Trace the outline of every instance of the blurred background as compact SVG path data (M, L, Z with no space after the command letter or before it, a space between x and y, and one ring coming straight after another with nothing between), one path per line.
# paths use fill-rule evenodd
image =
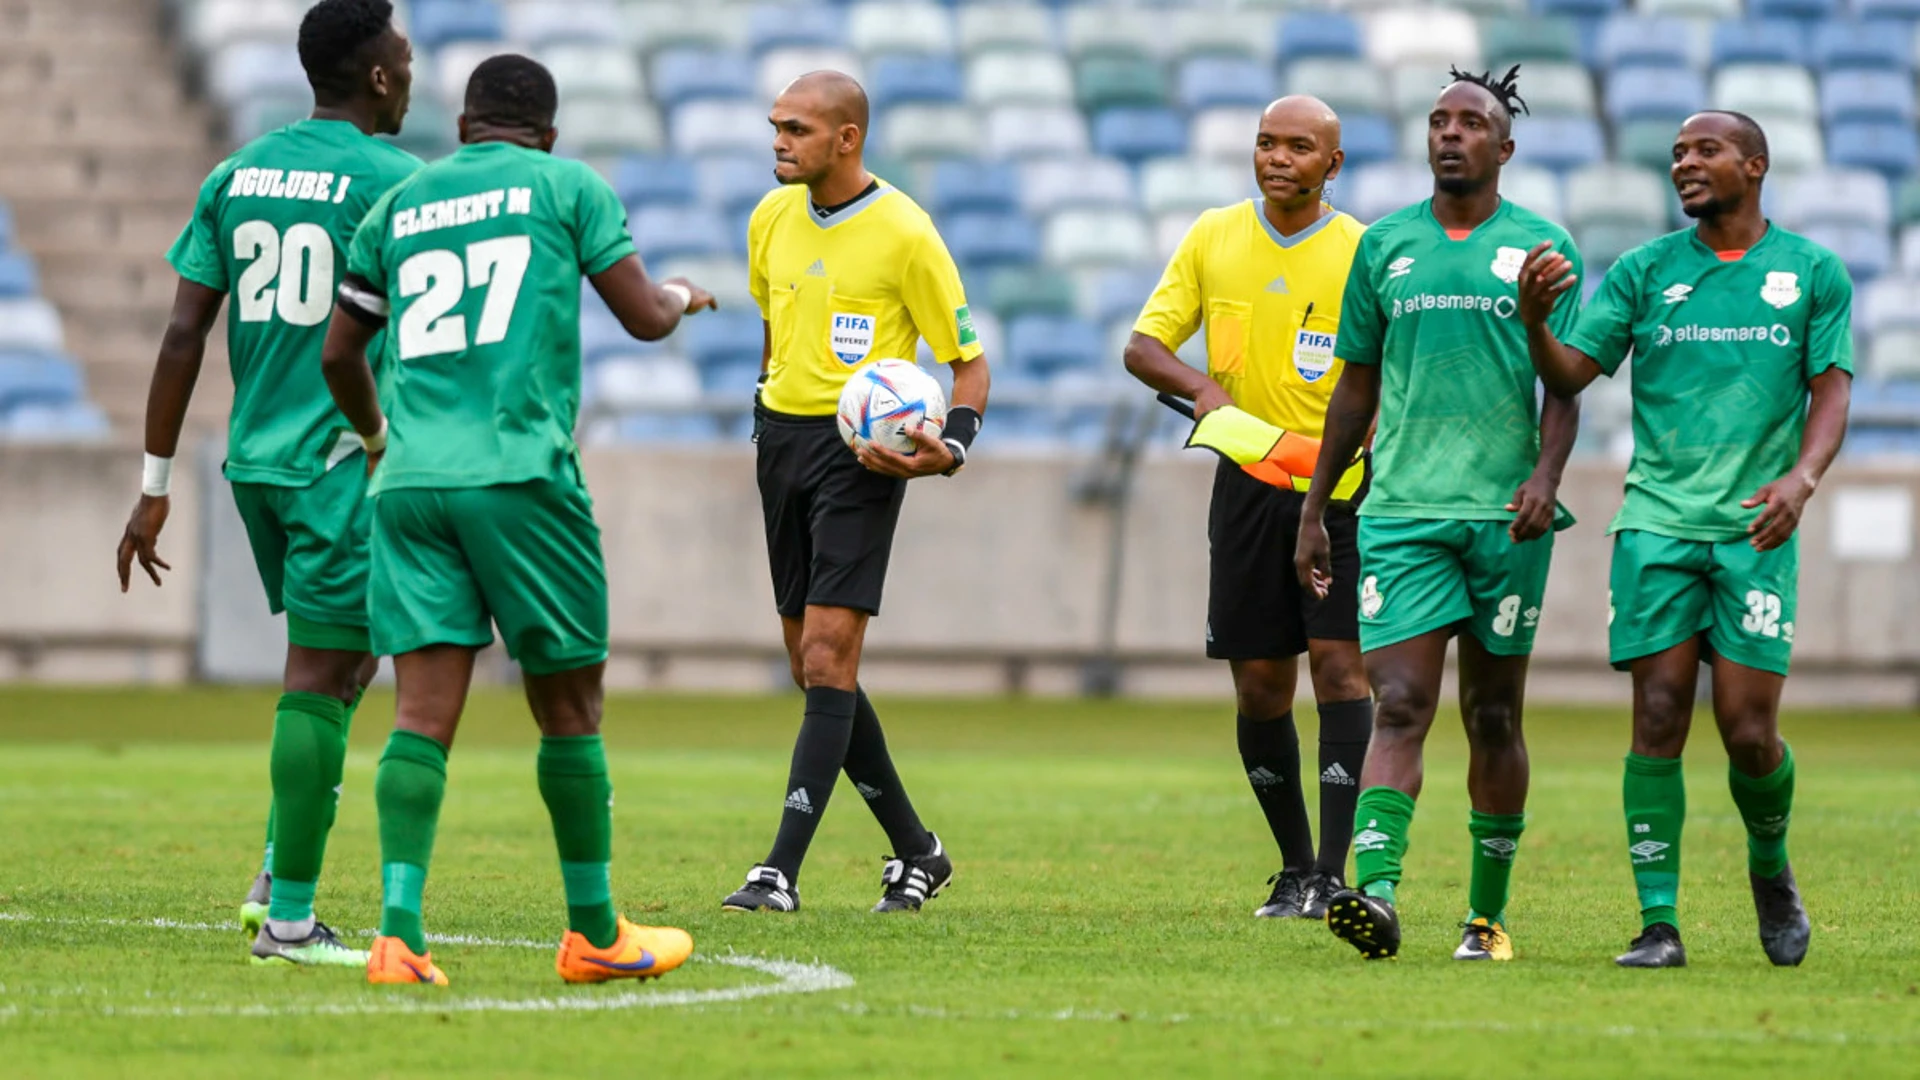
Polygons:
M994 373L994 403L975 466L960 480L917 483L895 553L886 617L872 631L868 683L957 692L1220 694L1227 674L1202 660L1209 458L1178 450L1185 426L1121 370L1120 347L1162 264L1199 211L1253 195L1250 154L1259 108L1282 92L1316 93L1342 114L1347 166L1330 199L1365 222L1428 195L1423 119L1450 66L1500 71L1516 62L1532 115L1519 120L1503 193L1569 227L1587 259L1589 291L1615 256L1683 223L1664 168L1679 120L1705 106L1752 113L1771 139L1770 216L1839 252L1855 278L1858 382L1848 449L1805 524L1797 665L1789 696L1826 702L1920 702L1920 588L1911 505L1920 487L1920 143L1914 123L1920 0L1469 0L1452 3L667 3L656 0L418 0L397 6L415 45L414 105L399 143L428 159L450 151L465 78L485 56L519 50L545 61L561 84L560 152L592 162L622 193L642 255L656 275L683 274L714 290L723 305L655 346L629 341L589 288L583 300L584 442L613 577L617 686L763 690L784 684L746 435L762 331L745 283L745 218L772 181L767 105L793 75L827 66L859 76L874 103L868 165L932 213L961 269ZM119 596L108 562L136 489L145 388L175 282L163 259L207 170L235 145L306 114L312 104L294 47L300 0L0 0L0 91L14 130L0 165L0 679L67 681L276 680L281 648L217 467L229 389L219 328L191 414L190 458L162 550L177 568L165 588ZM1620 700L1626 686L1604 666L1607 545L1603 536L1632 443L1623 378L1587 392L1577 460L1562 496L1583 524L1561 537L1537 661L1536 696Z

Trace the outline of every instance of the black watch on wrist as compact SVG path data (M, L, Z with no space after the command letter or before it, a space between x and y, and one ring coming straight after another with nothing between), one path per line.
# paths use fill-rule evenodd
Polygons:
M954 464L942 473L943 476L951 477L959 473L965 467L967 459L967 447L957 439L949 438L942 441L954 458Z

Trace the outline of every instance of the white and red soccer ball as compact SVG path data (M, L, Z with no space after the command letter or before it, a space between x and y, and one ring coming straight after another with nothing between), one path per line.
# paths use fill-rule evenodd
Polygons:
M934 377L907 360L884 359L863 366L851 375L841 390L837 415L839 433L848 445L857 449L865 441L910 456L919 448L910 436L913 431L924 431L937 440L942 435L948 406L943 392Z

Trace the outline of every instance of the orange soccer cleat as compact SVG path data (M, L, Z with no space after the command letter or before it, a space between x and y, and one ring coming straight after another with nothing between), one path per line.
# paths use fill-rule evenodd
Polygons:
M556 957L556 971L568 983L594 983L626 978L648 979L658 977L679 967L693 951L693 941L688 933L678 928L639 926L619 916L619 935L609 948L594 948L583 934L570 930L564 935Z
M374 941L367 964L367 977L370 984L425 984L445 987L449 984L449 979L432 961L430 953L416 956L399 937L379 936Z

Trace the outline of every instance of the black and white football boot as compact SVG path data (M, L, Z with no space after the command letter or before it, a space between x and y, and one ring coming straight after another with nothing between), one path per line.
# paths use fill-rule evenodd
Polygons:
M1631 942L1628 951L1614 959L1618 966L1632 968L1684 968L1687 963L1686 953L1677 928L1665 922L1658 922L1649 927Z
M876 913L918 911L926 901L938 895L953 879L953 866L937 836L929 833L933 840L933 849L926 854L905 858L889 855L883 864L883 879L884 895L872 910Z
M1401 943L1401 932L1393 905L1384 900L1349 888L1334 895L1328 904L1327 923L1333 934L1354 947L1368 960L1395 958Z
M784 873L773 867L761 864L750 870L742 887L722 901L722 910L743 912L760 911L796 912L800 907L797 887L790 883Z
M1268 900L1252 913L1259 918L1296 918L1301 916L1303 899L1308 876L1304 870L1286 868L1266 880L1273 888Z
M1303 886L1300 907L1301 917L1317 921L1325 921L1329 903L1333 895L1346 890L1346 886L1340 875L1316 870L1308 876Z

